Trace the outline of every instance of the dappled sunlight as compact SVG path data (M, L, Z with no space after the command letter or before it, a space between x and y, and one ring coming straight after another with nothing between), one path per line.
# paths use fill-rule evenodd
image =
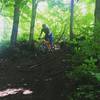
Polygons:
M100 0L0 0L0 100L100 100L100 66L100 24L99 26L100 20Z
M65 2L63 3L69 4L70 2L70 0L62 0Z
M13 95L21 92L23 95L26 95L34 93L30 90L21 88L16 89L18 88L11 88L13 89L8 89L1 91L0 92L0 97L4 97L9 95Z
M81 9L81 13L84 15L88 14L87 13L87 8L85 3L82 3L80 9Z
M48 5L46 1L42 1L40 2L39 3L37 9L38 12L46 12L46 11L48 7Z
M2 16L0 16L0 40L1 42L1 38L4 31L4 20Z

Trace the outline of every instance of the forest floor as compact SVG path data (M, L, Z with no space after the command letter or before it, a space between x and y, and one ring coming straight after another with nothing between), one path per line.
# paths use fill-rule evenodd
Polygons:
M77 83L75 81L71 80L66 77L65 72L67 70L71 70L72 65L73 66L76 66L78 63L72 61L72 55L68 49L65 51L64 49L60 49L50 53L43 55L37 55L39 54L32 52L34 51L28 52L26 51L28 50L19 50L18 48L14 50L11 50L10 49L3 51L0 56L0 100L66 100L67 97L66 94L69 95L75 90L76 86Z
M3 54L1 52L0 63L0 100L56 100L64 100L65 96L64 94L65 84L65 77L64 73L66 69L66 68L70 67L67 59L71 58L71 55L67 52L69 51L64 52L66 51L60 49L56 51L41 55L33 52L31 50L31 54L29 51L22 50L18 50L18 48L14 50L5 50Z

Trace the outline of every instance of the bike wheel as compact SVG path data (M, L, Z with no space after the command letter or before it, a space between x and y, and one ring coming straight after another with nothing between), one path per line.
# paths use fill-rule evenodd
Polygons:
M43 44L44 45L40 45L39 50L42 54L46 54L48 52L48 48Z

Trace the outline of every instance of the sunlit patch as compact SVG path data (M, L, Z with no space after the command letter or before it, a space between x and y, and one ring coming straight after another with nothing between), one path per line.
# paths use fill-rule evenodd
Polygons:
M32 91L28 90L24 90L23 93L25 95L32 94Z
M65 4L69 4L70 2L70 0L63 0Z
M0 32L2 28L3 30L4 24L4 20L2 16L0 16Z
M4 30L4 20L2 16L0 16L0 40L1 42L1 38Z
M40 11L45 12L47 10L48 6L47 2L46 1L42 1L38 3L37 11L39 11L42 12Z
M33 92L31 90L20 88L16 89L12 88L14 89L8 89L1 91L0 92L0 97L4 97L9 95L13 95L19 93L20 92L24 95L32 94Z
M81 11L84 16L85 14L86 16L87 12L86 4L82 3L81 6Z

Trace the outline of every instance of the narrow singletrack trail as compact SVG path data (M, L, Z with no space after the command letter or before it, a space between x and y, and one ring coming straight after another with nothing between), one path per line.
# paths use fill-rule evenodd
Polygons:
M3 90L11 88L23 88L28 89L32 91L32 93L27 95L23 95L22 92L21 92L11 95L6 96L1 98L0 100L56 100L54 99L60 100L64 100L65 96L65 89L64 91L65 85L65 77L64 73L66 69L67 71L67 67L71 67L69 65L70 62L67 62L67 59L71 59L71 54L68 53L70 52L64 52L63 50L59 50L51 53L45 54L47 55L42 55L38 56L30 55L26 57L25 56L19 57L15 57L16 59L15 60L13 56L7 58L1 59L0 58L1 72L1 76L0 83L2 83L0 86L1 89L0 90Z

